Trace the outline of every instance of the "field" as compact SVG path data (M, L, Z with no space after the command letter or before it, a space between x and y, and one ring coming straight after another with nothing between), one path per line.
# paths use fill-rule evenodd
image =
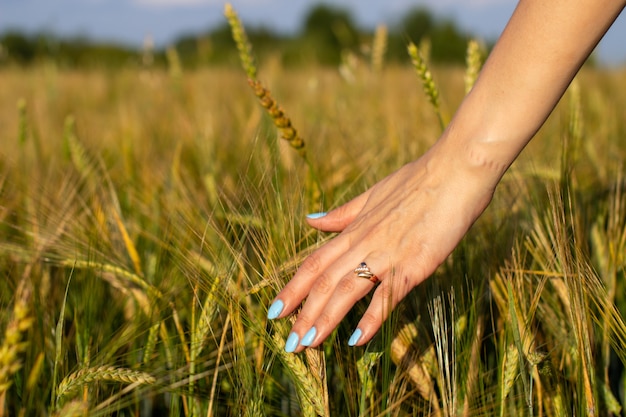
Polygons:
M312 230L304 223L305 214L338 206L427 149L442 132L437 112L445 124L463 97L465 68L431 67L441 98L438 110L429 101L413 66L373 67L364 59L341 68L287 69L271 58L260 64L258 76L287 113L304 141L305 159L283 139L238 68L184 69L171 60L169 70L131 67L114 70L65 70L47 62L28 69L4 68L0 72L0 333L0 416L54 415L183 416L268 415L405 416L543 416L622 415L626 399L626 175L626 71L584 68L549 120L504 178L490 207L446 262L396 309L377 337L366 348L349 348L346 342L368 300L359 303L323 347L296 355L282 351L291 322L266 320L268 304L308 253L333 236Z

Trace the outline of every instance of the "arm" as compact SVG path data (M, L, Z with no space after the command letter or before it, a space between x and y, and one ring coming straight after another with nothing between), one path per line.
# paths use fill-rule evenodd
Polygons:
M545 121L584 62L626 4L625 0L521 0L485 65L473 90L460 107L448 132L456 140L475 158L474 162L479 164L488 162L503 172L513 161Z
M294 277L277 296L267 317L276 318L287 316L307 298L284 348L289 352L321 344L355 303L374 288L370 281L355 277L352 271L362 261L366 262L381 281L367 310L349 341L350 345L362 345L372 338L395 305L412 289L431 275L450 253L487 206L501 177L544 122L587 57L626 4L624 0L521 0L510 21L486 63L473 89L464 100L444 134L426 154L392 174L355 199L323 216L309 219L309 224L321 230L342 232L306 259Z

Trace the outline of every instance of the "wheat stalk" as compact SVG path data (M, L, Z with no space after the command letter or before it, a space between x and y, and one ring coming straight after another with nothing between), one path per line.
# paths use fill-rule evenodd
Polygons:
M28 137L28 126L27 107L26 100L22 98L18 100L17 104L18 114L18 143L23 146L26 142Z
M426 400L431 402L436 415L440 415L439 403L436 397L435 386L430 371L434 372L436 367L434 363L434 346L432 346L421 355L415 359L411 354L411 345L418 335L418 331L414 323L409 323L402 327L391 343L390 351L392 360L396 365L405 367L409 377L420 395Z
M52 414L53 417L81 417L89 415L89 409L87 404L82 400L74 400L64 405L61 409Z
M484 50L481 44L476 40L470 40L467 45L466 58L466 71L464 76L465 88L465 94L469 93L477 79L482 66L483 58L483 52Z
M422 81L424 91L436 114L442 131L445 129L445 125L441 111L440 100L440 94L427 63L426 55L421 51L426 47L423 45L419 48L411 41L408 46L408 52L415 70Z
M356 363L357 372L359 377L359 381L361 385L361 397L360 411L362 415L366 410L365 399L371 399L374 392L375 384L376 382L372 376L371 371L374 366L378 363L383 353L381 352L370 352L366 351Z
M29 345L29 343L25 336L32 326L34 320L31 316L30 299L31 301L32 291L29 287L28 281L28 277L24 277L20 283L16 291L15 303L13 309L13 316L5 330L3 342L0 346L0 397L4 398L5 393L11 386L13 382L12 378L22 367L23 363L20 357L26 350Z
M290 146L294 149L304 158L306 157L305 143L293 126L290 118L286 115L284 111L272 97L270 91L266 88L258 81L249 78L249 83L258 99L261 105L265 108L272 119L276 127L280 130L282 138L288 142Z
M457 361L456 360L455 331L448 331L448 322L454 322L454 293L450 291L448 306L443 299L443 294L438 294L429 307L429 311L435 339L435 344L437 356L439 374L438 375L440 394L446 416L452 416L456 414L457 393L456 374ZM449 319L446 311L449 304L451 312Z
M86 384L96 381L104 381L125 383L129 384L152 385L156 383L156 378L148 373L125 368L110 366L103 366L85 368L74 372L64 378L59 385L57 389L57 402L70 394L75 390Z
M378 25L375 31L374 38L372 44L371 62L372 70L376 73L380 73L382 70L384 64L384 60L387 49L388 37L388 30L386 25Z
M178 84L182 79L183 73L182 68L182 64L178 52L176 48L172 46L172 47L167 48L166 52L166 56L170 77Z
M226 3L224 13L230 26L233 38L235 40L237 49L239 53L240 59L248 78L256 81L257 77L257 69L254 57L252 55L252 47L249 41L243 25L236 12L230 3Z
M312 417L325 415L325 408L323 404L323 397L324 399L323 389L319 384L317 379L311 375L311 372L299 357L296 355L284 352L279 346L284 343L278 334L273 334L273 341L279 354L281 359L295 379L294 384L297 391L300 405L302 409L303 415Z
M152 360L152 356L156 347L158 339L158 334L162 321L158 321L149 328L148 337L143 349L142 359L142 363L145 365Z
M325 416L330 415L327 380L326 375L326 358L323 350L307 349L305 351L305 356L310 372L316 381L316 386L320 388L321 394L320 401L322 402Z

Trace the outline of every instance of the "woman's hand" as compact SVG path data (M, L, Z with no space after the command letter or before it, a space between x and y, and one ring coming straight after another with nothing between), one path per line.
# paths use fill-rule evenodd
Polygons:
M277 296L268 313L268 318L281 318L291 313L306 299L284 347L288 352L299 351L306 346L317 346L322 343L359 299L369 293L376 285L369 280L357 277L353 270L364 261L380 281L367 310L349 341L349 345L362 345L373 337L390 311L416 286L428 278L450 253L490 201L497 181L478 164L465 154L446 152L446 146L441 141L420 159L405 166L348 203L324 215L314 215L307 218L310 225L321 230L341 233L307 258L292 279Z
M364 261L380 280L369 307L349 341L349 345L361 345L371 339L391 310L413 288L426 279L449 254L489 203L498 182L505 171L542 125L591 51L625 6L626 0L524 0L519 2L512 17L486 63L473 89L464 100L443 137L420 159L405 166L350 202L321 217L308 219L311 225L321 230L342 232L306 259L294 277L277 296L268 313L268 318L281 318L293 312L306 297L306 302L298 316L285 347L288 352L299 351L305 346L317 346L325 339L356 302L374 288L373 282L355 276L353 270Z

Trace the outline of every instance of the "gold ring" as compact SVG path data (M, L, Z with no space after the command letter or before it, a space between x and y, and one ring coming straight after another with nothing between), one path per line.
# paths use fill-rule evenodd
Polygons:
M372 273L370 269L365 262L361 262L358 267L354 269L354 273L355 273L357 277L362 278L368 279L370 281L375 284L379 282L379 280L377 276L373 273Z

